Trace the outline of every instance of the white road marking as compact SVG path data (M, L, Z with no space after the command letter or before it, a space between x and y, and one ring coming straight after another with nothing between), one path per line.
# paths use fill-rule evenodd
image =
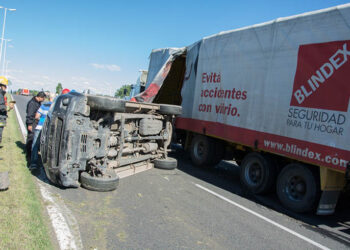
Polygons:
M38 182L40 188L41 194L45 202L49 203L46 207L54 229L56 234L60 249L77 249L74 238L68 225L65 219L60 210L60 208L55 202L51 194L48 190L48 189Z
M81 241L79 229L75 219L71 212L64 205L60 206L56 201L56 200L45 186L37 180L40 190L42 196L45 202L50 203L46 207L59 244L60 249L64 250L73 249L83 249L82 241ZM15 106L16 114L21 130L24 140L26 140L27 130L26 130L18 110L16 104ZM70 218L70 223L76 229L72 231L69 226L62 212L62 211L66 211L66 215ZM46 176L42 177L43 173L41 173L42 180L47 182ZM74 232L74 237L72 233L72 232ZM13 96L11 95L11 96L13 100Z
M25 127L22 119L19 112L16 103L14 106L16 114L20 127L24 141L26 141L27 131ZM14 100L13 96L11 95L12 100Z
M260 214L233 201L209 189L198 184L193 183L197 186L197 187L221 199L255 216L289 233L321 249L328 250L330 249L318 243L294 231L264 216Z

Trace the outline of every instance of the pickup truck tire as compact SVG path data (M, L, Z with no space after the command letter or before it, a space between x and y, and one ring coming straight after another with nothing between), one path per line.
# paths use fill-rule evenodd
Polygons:
M116 98L103 96L96 96L88 95L87 98L87 103L90 107L91 109L95 109L100 110L114 112L125 112L125 101Z
M277 194L279 199L284 206L289 209L295 212L302 213L308 212L314 209L317 203L320 191L319 186L314 175L309 168L304 165L296 163L292 163L285 166L280 173L277 180Z
M201 167L208 167L216 165L219 162L215 154L216 152L216 145L215 140L209 137L201 135L195 135L193 139L192 140L190 148L190 153L191 159L194 165Z
M252 152L245 156L241 164L240 178L241 182L251 193L256 194L261 194L269 192L272 188L275 183L276 177L276 168L273 162L269 156L265 155L256 152Z
M107 174L101 177L98 177L92 176L88 173L87 172L83 172L80 177L81 186L89 190L103 192L111 191L116 189L118 185L119 181L119 178L113 170L107 170Z
M160 106L159 113L169 115L178 115L182 114L182 108L181 106L171 105L164 104L160 104Z
M156 168L168 170L172 170L176 168L177 166L177 161L176 159L171 157L168 157L164 159L155 159L154 162L154 167Z

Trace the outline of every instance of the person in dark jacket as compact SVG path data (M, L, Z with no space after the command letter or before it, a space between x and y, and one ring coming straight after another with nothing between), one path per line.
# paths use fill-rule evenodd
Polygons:
M51 105L55 97L55 94L51 93L50 95L49 93L49 101L47 102L43 102L36 114L34 118L38 121L37 125L34 130L34 137L32 145L31 162L29 168L31 170L33 170L37 168L38 157L38 153L39 149L41 132L43 126Z
M46 97L45 92L41 91L34 97L28 102L26 110L26 121L27 133L26 150L26 154L28 162L30 162L31 156L32 143L34 138L34 129L36 126L35 114L36 114L38 110L41 105L41 102L44 101L45 97Z
M6 124L7 114L7 107L6 98L5 96L8 84L8 80L4 77L2 76L0 76L0 142L1 144L3 130ZM10 103L9 109L10 111L13 107L13 103Z

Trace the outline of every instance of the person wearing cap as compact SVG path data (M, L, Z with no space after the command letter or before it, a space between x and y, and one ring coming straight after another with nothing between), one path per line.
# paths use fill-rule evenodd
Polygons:
M14 105L15 104L11 103L10 102L9 109L7 107L7 103L6 96L5 96L8 84L8 79L2 76L0 76L0 142L1 144L3 130L6 124L7 114L7 112L13 109Z
M28 102L26 112L26 118L27 136L26 149L26 153L27 161L30 162L31 158L31 153L32 145L34 137L34 130L37 124L36 120L35 119L35 115L38 110L40 107L46 96L44 92L40 91L39 93Z
M51 93L50 95L49 93L49 101L45 102L43 102L35 115L35 118L38 122L36 128L35 126L34 135L32 146L32 149L30 166L30 170L33 170L37 168L38 153L39 149L41 132L43 126L48 112L53 101L55 97L55 94Z

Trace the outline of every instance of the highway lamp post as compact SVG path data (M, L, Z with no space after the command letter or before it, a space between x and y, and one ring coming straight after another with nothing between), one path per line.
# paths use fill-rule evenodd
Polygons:
M2 34L1 40L0 53L0 62L1 64L2 56L3 46L4 38L5 28L6 20L7 10L11 11L15 11L17 9L11 9L5 8L2 6L0 6L0 10L2 8L4 8L4 17L3 21Z
M4 55L3 59L2 68L2 75L6 74L5 73L6 57L7 46L7 42L13 41L10 39L4 39L5 41Z

